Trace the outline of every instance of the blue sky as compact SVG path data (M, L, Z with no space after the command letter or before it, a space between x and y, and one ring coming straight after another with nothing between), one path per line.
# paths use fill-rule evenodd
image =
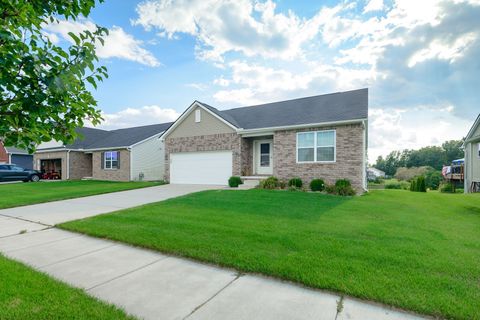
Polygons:
M366 87L370 89L369 161L392 150L425 146L463 137L480 111L479 100L480 58L480 0L422 1L403 0L393 1L372 0L362 1L304 1L282 0L275 1L177 0L116 1L107 0L95 8L88 18L47 26L45 30L57 43L68 43L68 32L80 32L97 24L111 29L105 45L96 47L101 63L108 67L110 77L93 92L105 117L104 128L117 128L163 122L174 120L193 100L203 101L221 109Z

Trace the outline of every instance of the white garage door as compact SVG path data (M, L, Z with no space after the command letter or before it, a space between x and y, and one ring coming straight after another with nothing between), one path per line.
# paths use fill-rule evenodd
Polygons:
M213 151L211 152L195 152L173 153L170 156L170 183L187 184L207 184L226 185L230 176L232 175L232 151Z

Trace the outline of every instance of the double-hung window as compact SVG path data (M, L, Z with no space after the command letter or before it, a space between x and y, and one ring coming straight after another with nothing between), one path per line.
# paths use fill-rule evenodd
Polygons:
M104 152L104 168L107 169L117 169L118 167L118 160L119 152L117 151L106 151L108 152Z
M302 132L297 133L297 162L336 162L336 130L321 130L323 131Z

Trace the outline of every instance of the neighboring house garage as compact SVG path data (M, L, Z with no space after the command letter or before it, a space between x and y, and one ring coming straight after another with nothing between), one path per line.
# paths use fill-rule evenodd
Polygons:
M152 125L114 130L110 131L92 128L80 128L76 130L81 136L71 144L65 144L54 141L40 145L35 154L35 167L47 177L58 177L62 179L78 179L87 178L99 180L127 181L134 180L162 180L164 175L164 148L163 141L158 138L172 124L170 123Z
M26 169L33 169L33 155L29 154L26 150L13 147L8 147L3 145L2 141L0 141L0 163L11 163Z

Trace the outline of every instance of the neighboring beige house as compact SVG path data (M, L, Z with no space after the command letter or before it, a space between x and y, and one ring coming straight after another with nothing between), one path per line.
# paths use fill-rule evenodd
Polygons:
M70 144L66 145L56 141L41 144L34 155L34 168L48 175L58 177L65 180L88 178L99 180L126 181L137 180L162 180L164 175L164 148L163 141L159 139L163 132L169 127L171 123L160 124L107 131L93 128L80 128L76 131L82 136Z
M195 101L161 137L165 142L165 179L173 183L212 184L226 185L229 176L275 176L281 179L299 177L307 184L314 178L322 178L328 183L334 183L337 179L346 178L351 180L353 187L360 192L366 190L366 165L368 114L368 89L322 95L221 111L204 103Z
M467 193L476 192L480 192L480 115L479 115L467 135L465 139L464 146L465 157L464 180L464 192Z

